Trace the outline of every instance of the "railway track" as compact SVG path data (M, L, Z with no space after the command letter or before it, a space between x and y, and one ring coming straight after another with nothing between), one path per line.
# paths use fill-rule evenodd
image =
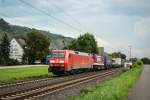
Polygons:
M4 84L0 86L0 97L6 95L14 93L23 91L28 90L29 90L42 87L45 86L51 85L54 84L68 80L73 79L80 77L83 77L87 75L87 74L89 75L94 73L96 72L88 72L90 73L85 73L73 75L66 76L56 77L47 78L35 80L28 81L24 81L16 83L14 83Z
M91 81L96 79L105 77L113 74L119 71L119 69L110 69L112 70L107 70L102 72L98 72L83 76L81 75L82 77L71 78L67 80L61 81L63 82L58 82L54 84L44 86L37 88L32 89L28 89L21 91L20 91L9 93L3 95L2 94L0 99L3 100L33 100L44 96L50 94L55 93L64 89L75 86L81 84Z
M4 88L13 86L25 84L30 83L42 81L47 80L52 78L44 78L42 79L33 80L23 81L16 82L10 83L12 82L8 83L4 83L0 84L0 88Z

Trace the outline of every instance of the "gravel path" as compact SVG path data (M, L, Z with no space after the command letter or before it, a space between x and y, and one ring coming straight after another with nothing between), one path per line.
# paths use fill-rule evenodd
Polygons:
M145 64L144 69L141 76L139 80L136 84L135 86L129 95L128 99L131 100L150 100L150 65L146 65Z

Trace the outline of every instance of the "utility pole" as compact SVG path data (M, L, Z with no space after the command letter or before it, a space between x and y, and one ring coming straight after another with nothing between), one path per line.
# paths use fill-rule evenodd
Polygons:
M127 46L129 47L129 60L131 60L131 52L132 46L131 45Z

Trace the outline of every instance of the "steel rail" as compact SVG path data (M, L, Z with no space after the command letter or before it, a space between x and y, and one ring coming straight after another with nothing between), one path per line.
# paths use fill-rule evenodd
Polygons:
M19 99L17 100L22 99L33 99L38 98L45 95L54 93L67 88L75 86L79 84L80 84L91 81L92 80L94 80L98 78L102 78L113 74L119 70L116 69L112 69L114 70L106 70L106 72L96 74L89 76L82 77L77 79L71 80L66 81L66 82L54 84L50 86L43 87L34 89L35 90L30 90L19 93L14 95L14 94L6 96L7 97L3 97L0 99L5 100L15 100Z

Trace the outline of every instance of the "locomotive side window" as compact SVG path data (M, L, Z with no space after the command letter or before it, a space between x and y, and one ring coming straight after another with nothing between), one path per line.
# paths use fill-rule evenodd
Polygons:
M60 58L64 58L65 57L65 53L63 52L52 52L52 57L56 58L54 57Z
M51 52L48 52L47 57L51 57Z

